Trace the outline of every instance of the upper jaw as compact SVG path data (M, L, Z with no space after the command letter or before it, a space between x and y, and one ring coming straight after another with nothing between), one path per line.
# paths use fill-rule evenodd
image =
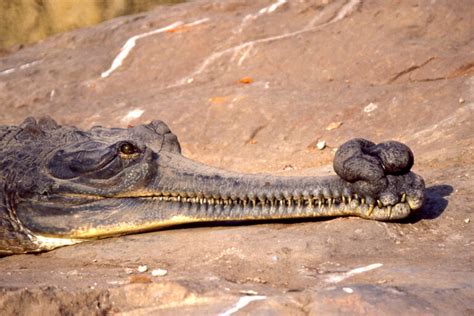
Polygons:
M387 175L387 181L385 186L380 188L378 192L365 192L358 183L350 183L337 176L325 177L278 177L261 174L254 174L246 175L210 167L188 159L178 154L167 153L161 156L159 169L168 171L160 173L159 181L152 183L149 191L141 196L168 196L187 201L194 199L200 203L221 203L225 204L236 203L244 203L250 205L266 205L267 208L276 203L293 203L297 205L307 205L322 204L334 208L333 204L339 205L352 200L354 205L346 205L353 210L346 215L356 215L366 218L382 220L389 220L398 219L408 216L412 211L420 208L423 202L424 192L424 183L421 177L412 172L401 175Z

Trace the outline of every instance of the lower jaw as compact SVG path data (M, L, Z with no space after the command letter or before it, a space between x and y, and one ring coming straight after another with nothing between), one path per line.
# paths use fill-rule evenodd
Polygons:
M28 204L18 209L19 218L34 235L50 238L92 239L157 230L163 228L189 223L264 220L295 219L346 216L356 216L369 219L388 221L401 219L407 217L411 211L407 202L400 202L392 206L376 206L363 203L361 199L341 200L308 201L284 200L265 201L251 200L232 203L217 199L213 200L209 199L197 202L191 201L178 201L174 198L152 197L132 198L106 198L78 205L72 204L65 210L63 205L55 208L50 205Z
M356 216L369 219L378 220L397 220L407 217L411 212L410 205L406 202L400 202L392 206L382 206L382 207L366 204L361 204L358 200L354 200L346 203L333 203L306 205L299 205L295 203L288 205L276 203L274 205L255 203L254 205L212 204L200 204L176 202L168 202L170 208L178 208L182 210L181 215L194 221L230 221L253 220L265 220L280 219L330 217L347 216Z
M352 203L327 205L309 207L295 205L291 206L272 206L257 205L251 207L238 205L202 204L175 202L163 202L160 208L160 218L152 219L136 219L126 222L109 223L105 225L97 224L93 226L83 226L65 234L68 238L81 239L94 239L143 232L152 231L184 224L235 221L264 221L288 219L303 219L327 217L352 216L385 221L403 219L411 213L408 203L399 203L393 206L380 208L358 203L353 201Z

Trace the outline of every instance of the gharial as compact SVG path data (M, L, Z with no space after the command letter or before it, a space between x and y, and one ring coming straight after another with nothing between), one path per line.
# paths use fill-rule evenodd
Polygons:
M353 139L340 146L334 157L334 169L337 175L325 177L297 176L276 176L261 174L242 174L210 167L183 157L178 139L163 122L157 121L127 129L95 127L86 132L70 126L61 126L49 117L38 119L28 118L20 126L0 126L0 255L44 251L93 239L147 231L182 223L319 217L324 216L359 216L366 219L393 220L404 218L422 206L424 195L424 180L410 170L415 160L407 145L393 141L376 144L364 139Z

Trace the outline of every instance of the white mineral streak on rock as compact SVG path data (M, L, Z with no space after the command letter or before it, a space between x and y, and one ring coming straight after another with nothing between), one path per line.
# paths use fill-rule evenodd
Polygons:
M40 60L35 60L35 61L21 65L20 67L19 65L19 69L24 70L22 69L26 69L36 64L40 63Z
M208 18L202 18L204 19L200 19L190 23L185 24L184 26L187 27L193 26L208 22L209 21L211 20Z
M231 32L236 33L241 33L250 20L255 20L257 17L257 15L253 14L248 14L243 18L241 23L237 30L234 30Z
M259 15L267 13L271 13L273 12L279 7L288 2L287 0L277 0L277 1L269 6L266 7L261 9L259 12Z
M232 308L224 312L219 314L219 316L229 316L233 314L246 306L253 301L261 300L266 299L266 296L244 296L239 299L239 300Z
M253 47L253 45L249 45L246 50L245 49L241 56L238 62L238 65L241 66L243 62L248 56L250 52Z
M376 263L367 266L353 269L347 272L339 273L335 273L327 276L326 280L325 281L329 283L338 283L346 279L355 275L375 269L379 268L383 266L384 265L380 263Z
M12 73L17 69L14 68L9 68L0 72L0 75L6 75Z
M358 6L361 2L361 0L350 0L340 9L335 17L329 21L329 23L333 23L339 21L343 19L348 15L352 13Z
M258 13L254 14L249 14L244 17L238 29L232 32L235 33L241 33L250 20L255 20L265 14L273 13L275 10L284 4L288 2L287 0L277 0L276 2L270 5L259 10Z
M359 6L362 2L362 0L350 0L335 12L334 17L320 26L328 25L339 21L343 19L355 11ZM332 4L326 4L323 10L322 10L317 14L315 16L308 24L306 28L310 28L315 27L316 23L318 23L326 14L332 10Z
M138 35L136 35L128 39L121 49L119 54L115 58L112 63L110 68L106 71L101 73L101 77L104 78L108 77L114 71L121 66L123 62L130 52L135 46L138 39L142 38L167 31L183 24L183 22L179 21L165 27L148 32Z
M123 62L129 54L131 50L135 47L137 40L153 35L165 32L173 29L179 26L189 27L190 26L194 26L209 21L209 18L204 18L184 25L182 21L178 21L174 23L167 26L134 36L128 39L124 45L121 49L119 54L115 58L112 63L111 67L106 71L101 73L101 77L104 78L108 77L114 71L121 66Z
M129 111L127 115L122 118L121 121L125 123L129 123L131 121L140 117L144 112L144 110L139 109L136 109Z
M15 72L17 69L22 70L26 69L41 62L41 60L36 60L31 62L23 64L16 68L9 68L5 70L1 71L0 70L0 75L6 75Z

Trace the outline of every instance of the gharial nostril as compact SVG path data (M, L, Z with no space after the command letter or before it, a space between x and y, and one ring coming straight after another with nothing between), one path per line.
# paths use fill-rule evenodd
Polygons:
M161 135L171 132L168 126L163 121L159 120L154 120L145 126L149 127L157 133Z

